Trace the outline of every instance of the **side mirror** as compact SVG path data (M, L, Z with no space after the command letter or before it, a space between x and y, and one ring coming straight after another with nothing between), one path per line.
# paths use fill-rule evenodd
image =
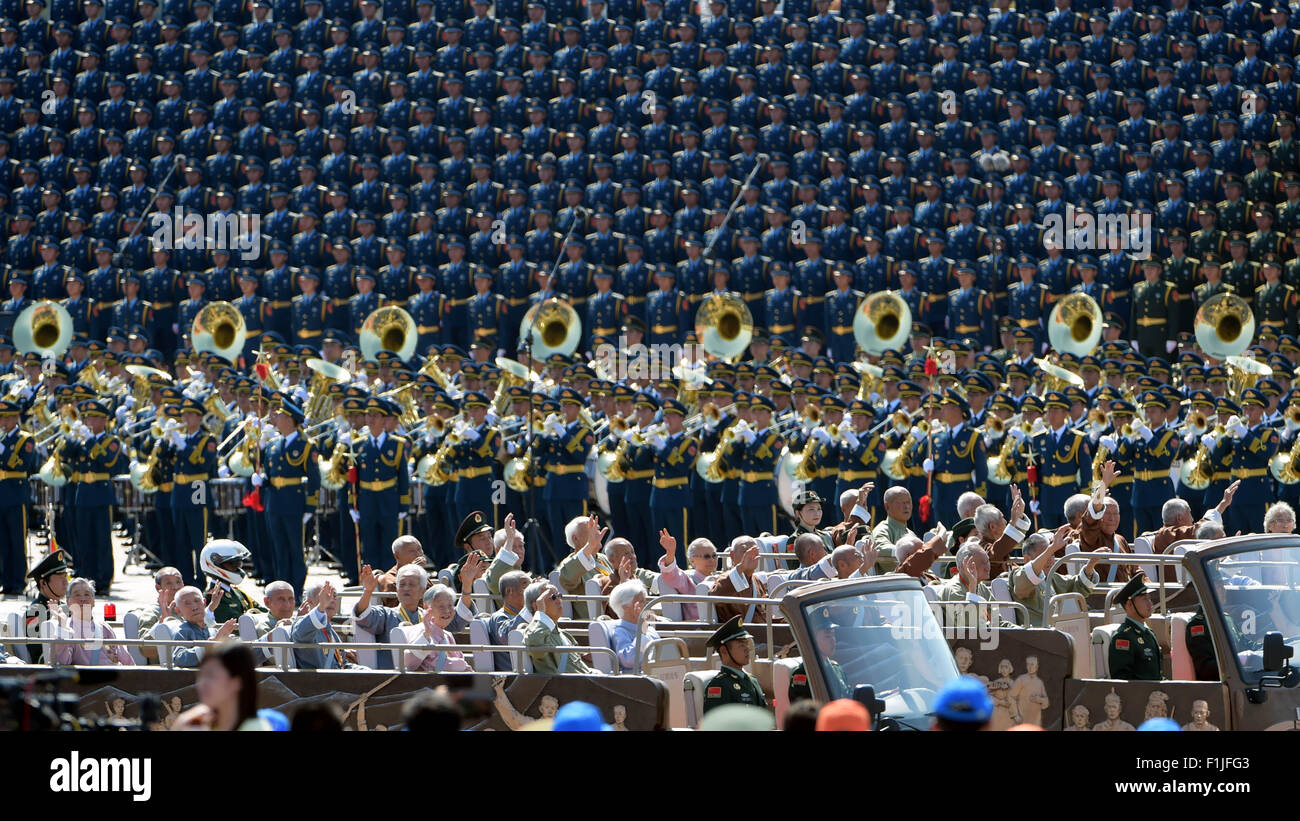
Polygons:
M853 699L866 707L871 718L873 727L877 726L886 706L885 701L876 697L874 687L868 684L855 686L853 693Z
M1281 672L1288 666L1286 661L1294 655L1294 648L1286 644L1281 633L1274 631L1266 634L1263 641L1263 671L1268 672Z

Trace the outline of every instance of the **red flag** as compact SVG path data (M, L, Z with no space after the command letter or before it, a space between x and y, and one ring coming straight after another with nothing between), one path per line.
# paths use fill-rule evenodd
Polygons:
M924 369L925 374L932 377L938 373L939 369L938 359L933 358L927 358L925 362Z
M255 370L260 380L267 381L270 371L269 367L265 362L260 362L255 365Z
M257 512L264 512L265 509L260 496L260 488L255 488L243 497L242 502L243 506L247 507Z

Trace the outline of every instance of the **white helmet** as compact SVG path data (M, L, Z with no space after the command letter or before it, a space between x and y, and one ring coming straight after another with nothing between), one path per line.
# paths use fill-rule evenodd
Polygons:
M207 543L201 551L200 566L203 573L212 578L223 581L232 586L240 584L244 579L242 564L245 559L251 556L250 551L240 542L227 539L219 539Z

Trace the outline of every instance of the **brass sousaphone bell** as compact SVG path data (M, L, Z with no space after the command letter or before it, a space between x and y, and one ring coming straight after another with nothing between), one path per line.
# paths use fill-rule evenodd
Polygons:
M1082 357L1091 354L1100 341L1103 323L1102 311L1094 298L1082 293L1065 295L1053 308L1048 325L1048 335L1052 348L1056 351Z
M373 360L382 349L397 355L403 361L407 361L414 355L417 343L416 323L407 311L397 306L388 306L377 309L369 314L364 321L359 334L359 345L364 359Z
M243 351L247 333L244 319L235 306L227 301L217 301L204 306L194 320L191 327L191 342L194 350L213 353L232 363L237 362Z
M859 347L869 355L878 356L889 350L901 350L910 335L913 319L909 305L896 293L889 290L872 294L861 301L856 310L853 326L855 339Z
M521 322L519 337L530 339L530 357L533 362L543 362L556 353L569 357L577 348L581 338L581 322L576 312L568 302L555 297L551 297L531 307Z
M728 294L711 294L705 297L696 315L695 324L696 337L709 354L723 360L736 360L748 349L753 335L753 317L747 305L738 295Z
M73 320L68 311L59 303L48 300L41 300L25 308L15 320L12 332L15 349L22 354L35 353L44 358L61 358L70 346L74 332Z

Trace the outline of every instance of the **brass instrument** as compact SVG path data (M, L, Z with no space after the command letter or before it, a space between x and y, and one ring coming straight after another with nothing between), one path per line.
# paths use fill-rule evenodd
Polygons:
M700 306L695 319L695 333L705 351L721 360L730 361L737 359L748 349L753 333L753 317L748 307L740 296L726 292L726 294L711 294L705 297Z
M61 358L70 346L74 332L73 320L66 308L54 301L40 300L25 308L14 321L12 335L16 351L22 354L35 353L44 358Z
M858 398L867 399L873 394L877 394L883 379L883 367L866 362L856 361L851 364L861 376Z
M420 421L421 413L414 397L414 388L417 383L409 382L400 387L380 394L380 397L394 399L400 408L398 419L400 424L409 432Z
M1232 355L1225 358L1225 364L1228 370L1230 395L1235 399L1239 400L1244 390L1253 386L1263 379L1269 378L1272 374L1272 368L1248 357Z
M569 302L553 297L531 306L521 322L519 337L531 340L530 358L534 361L545 361L552 355L558 353L569 356L577 349L581 336L581 321Z
M206 412L204 421L213 433L219 433L231 417L232 411L220 397L218 393L214 391L204 400L203 405Z
M441 389L447 390L451 383L451 378L441 368L438 364L436 355L430 355L420 369L418 373L430 376ZM500 359L498 359L498 366L500 367Z
M327 412L331 410L332 401L328 393L330 385L336 383L347 383L352 379L351 375L345 368L318 358L308 358L304 364L313 373L308 388L308 400L304 409L305 419L311 422L325 421L328 417Z
M1051 391L1060 391L1070 386L1083 388L1084 384L1082 377L1044 358L1036 358L1035 361L1044 377L1042 381L1046 390Z
M1195 317L1195 335L1198 344L1207 355L1215 359L1222 360L1242 354L1249 346L1254 335L1255 321L1251 307L1238 295L1227 293L1221 293L1213 296L1200 306Z
M496 366L501 370L502 374L495 393L493 404L493 408L498 417L504 417L509 400L509 388L521 385L530 385L540 379L538 375L518 361L504 357L498 356L495 360Z
M1014 478L1011 472L1010 467L1018 440L1013 435L1005 435L997 454L987 459L988 478L990 482L1000 485L1009 485Z
M909 305L894 291L883 291L872 294L861 301L856 310L853 326L855 338L859 347L869 355L878 356L888 350L901 350L911 332L913 321Z
M1195 455L1190 459L1185 460L1180 470L1179 484L1194 490L1205 490L1212 481L1213 469L1211 463L1211 455L1208 448L1203 444L1199 444ZM1212 432L1216 438L1226 432L1227 425L1216 425ZM1274 467L1271 461L1270 468ZM1278 459L1276 454L1274 460Z
M377 309L369 314L363 322L359 335L359 343L364 359L375 359L379 351L386 350L397 355L403 361L409 360L415 352L418 339L416 322L407 311L397 306L388 306Z
M1099 433L1105 430L1109 425L1109 420L1106 412L1099 407L1093 407L1088 413L1086 418L1091 429Z
M1288 452L1275 454L1270 461L1270 472L1279 483L1289 485L1300 483L1300 472L1297 472L1297 458L1300 458L1300 439L1299 437Z
M1190 411L1184 421L1183 426L1189 428L1192 433L1199 437L1210 430L1210 425L1208 417L1206 413L1202 411Z
M67 440L67 436L63 436L55 446L49 457L44 462L38 474L39 478L47 485L54 487L62 487L67 484L69 478L64 468L62 460L62 451Z
M503 470L503 477L507 486L511 489L521 493L529 490L531 485L531 479L534 468L534 464L531 455L511 459L505 466Z
M196 351L204 351L213 353L232 363L236 363L242 354L247 335L247 331L242 315L232 303L225 301L217 301L204 306L194 320L191 327L192 348Z
M1285 422L1291 427L1296 428L1300 427L1300 405L1291 404L1283 413Z
M1048 336L1052 348L1059 352L1068 352L1080 357L1090 354L1097 346L1101 338L1103 323L1102 311L1094 298L1082 293L1073 293L1065 296L1054 306L1048 324Z

